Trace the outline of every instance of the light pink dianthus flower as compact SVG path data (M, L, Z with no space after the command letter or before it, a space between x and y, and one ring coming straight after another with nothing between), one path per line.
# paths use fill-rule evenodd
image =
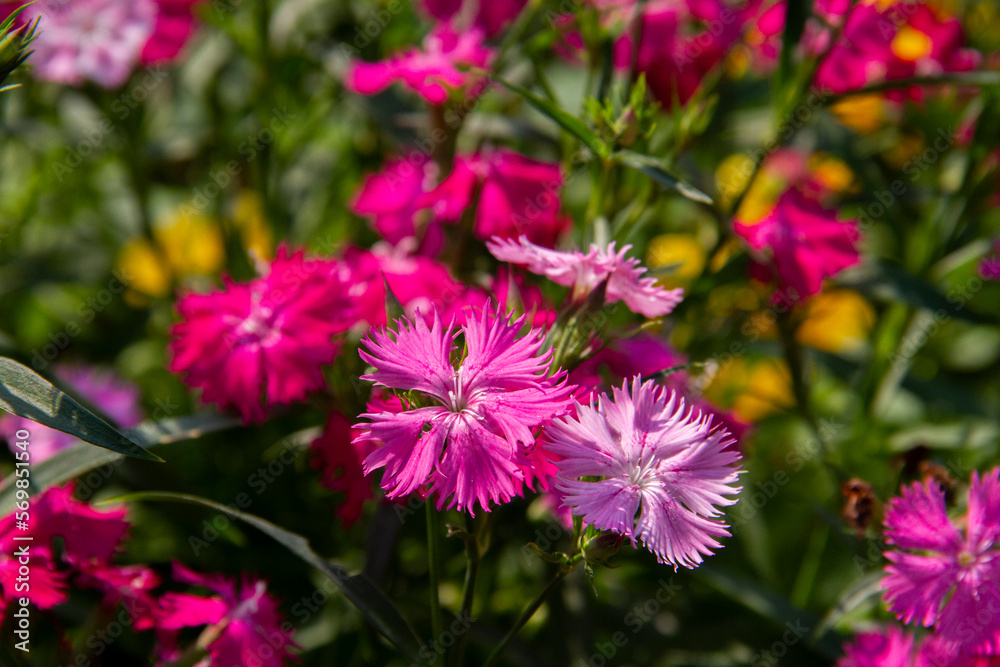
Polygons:
M239 409L245 422L262 421L266 416L266 407L302 401L309 392L321 389L325 383L320 367L333 362L341 346L333 337L348 329L356 319L356 307L348 297L348 287L341 283L336 263L328 260L306 260L301 251L291 254L284 248L280 248L268 274L243 285L227 281L225 290L204 294L188 294L178 302L177 309L182 319L171 331L171 371L181 374L188 385L202 389L204 401Z
M630 244L617 251L613 242L604 250L593 244L586 254L579 251L565 252L551 250L534 244L522 235L515 241L495 237L487 243L488 250L499 260L525 265L528 271L545 276L558 284L572 287L574 301L582 300L607 279L606 299L609 303L621 300L634 312L650 317L658 317L670 313L683 297L683 289L668 290L658 286L654 277L642 277L646 270L637 259L625 257Z
M191 11L194 0L62 0L57 2L38 2L30 6L17 17L18 24L32 23L40 17L39 32L32 45L34 52L31 61L39 78L63 84L82 85L87 79L107 88L117 88L123 84L138 65L160 62L174 58L194 30L195 21ZM6 17L20 3L2 3L0 7L0 20Z
M582 516L584 523L628 537L635 546L637 538L663 563L692 568L698 566L713 548L721 547L716 538L729 535L718 508L737 502L726 497L738 494L739 453L728 447L733 442L726 430L712 426L712 419L685 407L684 401L676 392L634 377L630 392L626 383L613 391L613 399L604 394L594 406L576 405L576 416L557 419L545 428L547 450L559 456L556 486L563 494L574 515ZM598 481L583 481L589 477L598 477Z
M436 494L438 507L446 505L474 513L476 505L489 512L491 504L505 503L518 493L525 476L521 465L531 465L527 455L536 439L532 429L569 409L566 381L546 375L552 351L539 354L544 338L539 330L533 329L525 336L518 336L526 320L505 317L500 309L484 308L478 318L469 318L461 328L465 351L456 369L453 355L457 353L454 326L444 327L437 314L429 327L423 318L397 320L397 331L372 331L364 340L360 354L376 371L361 377L380 386L407 392L418 400L400 412L381 411L362 415L360 439L380 441L381 445L363 461L366 473L385 467L382 484L389 498L401 497L430 485L428 495Z
M966 653L1000 652L1000 590L996 587L1000 579L1000 469L995 468L985 475L973 472L969 489L967 513L956 523L946 513L944 491L932 480L903 488L901 496L889 501L885 515L885 540L896 548L885 553L889 563L882 583L889 608L902 622L934 627L938 638L956 649Z

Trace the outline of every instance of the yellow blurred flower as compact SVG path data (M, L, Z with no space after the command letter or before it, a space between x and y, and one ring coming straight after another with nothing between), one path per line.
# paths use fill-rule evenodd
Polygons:
M784 362L777 359L769 358L749 360L744 357L737 357L723 365L705 390L704 395L713 402L729 409L742 421L754 423L772 414L787 410L794 406L794 398L790 374Z
M816 153L810 157L809 164L810 172L826 189L836 194L845 194L857 190L854 173L847 164L840 159L824 153Z
M272 232L266 221L266 217L262 198L258 193L250 191L242 191L237 197L232 208L231 219L235 229L239 232L243 246L251 255L263 259L274 259L274 241Z
M902 27L898 32L891 43L890 48L894 55L904 62L915 62L926 57L932 52L933 42L926 33L907 25Z
M831 111L843 125L854 130L860 134L870 134L881 128L887 119L885 103L882 96L876 93L861 95L853 95L835 103L831 107Z
M666 288L684 287L693 279L701 275L706 262L706 250L696 236L689 234L663 234L652 239L647 249L646 266L652 269L661 267L676 266L672 272L659 278L659 283Z
M800 344L831 353L845 353L856 352L864 347L875 323L876 314L871 304L855 291L843 289L837 289L817 294L805 304L805 318L796 331L796 338Z
M224 242L218 225L209 217L179 209L173 215L153 229L154 243L146 238L133 239L122 248L118 258L117 265L123 273L136 277L129 285L130 291L129 301L135 304L143 303L143 297L163 297L169 294L176 279L194 275L213 275L221 271L225 258Z

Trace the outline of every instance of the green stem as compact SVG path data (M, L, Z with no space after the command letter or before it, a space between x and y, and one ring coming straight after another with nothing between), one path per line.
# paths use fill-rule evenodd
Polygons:
M467 561L467 566L464 583L463 598L459 619L464 623L471 622L475 592L476 582L482 555L477 535L471 519L467 516L467 529L472 539L465 540ZM451 664L457 667L461 667L464 663L465 650L469 633L463 633L458 638L453 652Z
M814 428L818 430L818 425L811 411L809 385L807 379L807 371L803 349L795 338L795 326L791 316L791 311L787 310L778 314L777 321L783 350L786 362L788 365L793 387L793 392L799 412Z
M953 84L958 85L983 86L1000 85L1000 72L992 71L981 71L977 72L950 73L928 76L918 76L888 81L884 81L834 95L829 96L826 100L825 105L829 106L850 97L883 92L891 90L913 86L925 86Z
M483 667L489 667L496 662L511 641L530 620L545 601L556 589L572 570L572 566L561 566L557 572L535 599L527 605L515 624L499 643L483 665Z
M427 525L428 552L429 588L429 600L433 635L434 641L438 641L442 635L442 622L440 609L439 590L440 568L439 562L440 544L439 515L432 502L425 502ZM438 664L439 658L436 652L433 664Z

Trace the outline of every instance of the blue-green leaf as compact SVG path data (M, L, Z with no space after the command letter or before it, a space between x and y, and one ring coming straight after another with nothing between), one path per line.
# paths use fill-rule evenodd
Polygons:
M0 409L74 436L84 441L124 455L146 460L163 462L158 456L154 455L82 406L73 399L26 366L6 357L0 357Z

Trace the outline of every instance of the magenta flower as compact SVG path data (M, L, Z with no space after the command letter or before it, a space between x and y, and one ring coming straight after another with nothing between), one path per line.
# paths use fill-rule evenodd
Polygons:
M731 3L720 0L659 0L648 2L642 12L638 50L633 47L636 30L632 20L637 2L633 0L588 0L603 12L603 22L614 32L621 35L614 44L614 65L621 70L630 69L634 50L637 55L638 70L645 74L651 92L664 106L671 107L676 101L687 102L709 72L720 65L729 51L740 38L743 24L756 11L759 1ZM570 41L579 42L577 36L571 36Z
M979 270L980 275L985 279L990 280L1000 280L1000 239L994 241L993 245L994 251L994 257L983 259L980 265Z
M470 14L469 9L471 4L476 12L472 18L472 26L481 29L489 36L496 35L508 24L514 20L527 3L527 0L422 0L422 4L428 14L437 19L447 21L461 16Z
M522 236L515 241L495 237L487 243L488 250L499 260L525 265L528 271L545 276L558 284L572 287L572 300L581 301L607 279L606 300L610 303L622 300L634 312L650 317L659 317L670 313L683 297L683 289L666 290L658 286L653 277L642 277L646 270L638 260L624 256L631 247L627 245L617 252L613 242L604 250L593 244L587 254L578 251L564 252L547 249L531 243L526 237Z
M450 313L462 305L468 288L462 283L454 279L446 267L433 259L408 254L409 247L404 243L392 248L380 242L370 251L351 247L345 251L341 278L349 287L349 294L358 308L358 317L370 326L382 326L386 325L386 283L408 315L413 316L418 312L431 313L435 307Z
M476 29L459 32L448 24L440 24L424 39L423 50L409 49L384 61L375 63L357 62L353 64L347 74L345 85L350 90L367 95L379 93L394 82L399 81L425 99L428 103L436 105L444 104L453 90L470 89L482 77L460 70L458 66L488 67L494 56L493 50L483 46L484 34Z
M845 654L837 663L836 667L989 667L996 664L996 659L984 656L971 656L958 654L935 636L931 635L918 640L911 634L895 626L891 626L878 630L859 634L852 642L845 647Z
M981 478L978 472L973 472L968 497L968 511L957 523L948 519L943 491L931 480L903 488L901 497L893 498L888 504L885 516L885 535L888 543L896 548L884 554L889 561L883 583L888 608L903 622L935 627L937 636L946 643L970 653L1000 650L1000 592L995 585L1000 579L1000 469L996 468Z
M372 226L389 242L396 245L412 236L421 254L436 255L444 246L443 224L457 224L469 207L476 205L473 229L474 236L483 240L496 236L507 238L524 234L529 240L550 248L571 225L571 220L560 212L559 191L564 181L559 165L535 160L508 150L494 150L475 154L457 156L453 171L439 183L439 169L425 157L415 153L390 161L381 171L366 178L352 204L353 213L372 218Z
M438 182L438 169L435 163L426 156L416 153L411 154L389 161L380 172L366 176L351 205L351 211L360 216L371 218L373 228L389 243L395 245L411 238L416 240L419 254L435 255L443 248L444 238L440 220L436 214L435 203L440 200L434 192Z
M677 393L636 377L629 392L626 384L613 390L613 400L606 395L590 406L576 404L576 416L556 420L546 427L547 449L564 459L558 461L557 486L565 495L574 515L582 516L585 523L626 536L635 544L638 538L662 563L694 568L720 544L716 538L729 535L717 509L737 502L725 496L737 495L740 454L727 447L733 442L725 429L713 428L711 418L689 409ZM589 477L598 477L598 481L583 481Z
M914 667L913 660L914 638L897 627L891 626L882 631L861 633L846 647L844 656L837 662L837 667Z
M841 93L879 82L975 69L983 59L979 51L965 47L965 38L960 21L922 3L894 2L852 4L842 0L818 0L815 4L815 17L807 26L802 41L805 50L812 56L818 56L828 48L831 37L830 26L844 24L843 33L824 58L816 74L815 83L819 88L835 93ZM756 23L750 40L755 43L754 55L763 70L774 65L779 52L786 8L786 2L777 2L762 13ZM922 99L924 89L913 87L906 91L891 91L885 95L890 99L900 101L906 97Z
M32 46L35 51L31 61L39 78L59 83L79 86L88 79L106 88L116 88L123 85L137 65L164 61L175 57L194 29L194 19L190 11L195 0L74 0L54 2L40 2L29 6L17 19L19 24L32 23L40 17L40 31ZM0 4L0 21L8 15L19 3Z
M474 513L476 504L488 512L492 503L505 503L517 494L525 475L519 465L530 465L527 455L536 438L531 430L569 408L566 381L546 375L552 351L539 354L544 341L540 331L532 328L526 336L518 336L526 318L514 320L491 308L483 311L479 318L469 318L460 329L466 351L456 369L452 358L457 352L453 326L443 327L436 313L429 328L423 318L397 320L396 332L372 331L362 342L361 357L376 369L363 377L379 386L407 392L408 410L398 412L383 411L361 415L367 421L356 426L364 431L357 439L381 441L382 445L363 461L366 474L385 467L382 483L389 499L404 496L430 485L427 495L436 494L438 507L446 505Z
M15 512L0 519L0 621L10 601L25 596L40 609L50 609L66 600L66 579L73 568L91 567L108 563L120 546L128 529L124 507L101 512L73 498L73 484L61 488L55 487L46 490L32 499L28 530L20 530ZM18 589L19 564L16 549L29 543L32 562L30 590ZM31 537L30 541L18 541L14 537ZM60 564L70 564L70 570L60 569ZM62 541L58 550L54 542L57 537Z
M335 511L335 515L343 520L345 527L353 525L360 519L365 501L369 500L373 497L371 481L363 474L362 461L372 452L373 444L366 440L354 440L359 433L342 414L334 411L328 417L327 422L320 436L311 442L311 450L314 457L310 465L321 471L321 483L324 487L343 494L344 498Z
M339 351L340 343L333 338L356 322L356 311L335 262L324 260L306 260L301 251L289 255L286 248L280 248L268 274L245 284L226 283L225 290L204 294L188 294L178 302L177 309L182 319L171 331L172 371L181 374L186 383L203 391L202 400L239 410L245 422L264 421L268 407L301 401L310 393L326 386L321 367L332 362Z
M559 191L563 184L563 176L558 164L537 161L509 150L496 150L457 158L453 172L442 182L439 190L452 219L457 220L478 195L473 234L484 242L492 237L513 238L523 235L533 242L546 247L554 246L559 237L571 227L571 220L560 212Z
M737 220L733 229L756 250L769 249L780 288L794 301L820 292L824 280L859 262L859 254L854 242L858 238L857 221L839 221L834 211L825 208L818 202L805 196L795 189L789 189L780 198L770 212L762 220L752 223Z
M187 593L167 593L162 597L160 627L165 630L179 630L186 627L211 626L215 636L205 647L210 656L212 665L259 665L263 667L281 667L296 659L292 651L298 647L293 639L290 624L284 621L278 609L278 601L267 592L265 581L245 577L241 583L219 576L201 575L175 563L174 576L177 581L203 587L217 594L208 598Z
M131 428L139 424L143 417L140 405L140 393L137 387L120 379L111 371L79 365L69 365L54 367L54 374L65 383L70 390L74 391L109 417L120 427ZM11 414L4 414L0 419L0 437L5 438L11 451L16 453L20 451L16 446L17 439L15 434L22 429L30 431L30 461L37 463L47 459L78 441L75 437Z

